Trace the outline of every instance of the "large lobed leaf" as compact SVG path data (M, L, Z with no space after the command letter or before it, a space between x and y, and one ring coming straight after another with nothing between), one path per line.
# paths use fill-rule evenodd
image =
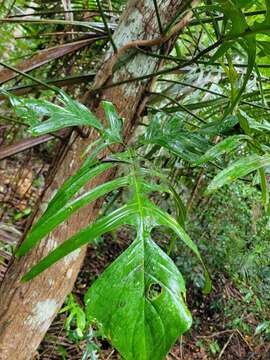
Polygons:
M91 321L102 327L102 331L126 360L136 359L147 360L162 360L178 337L190 327L192 322L191 315L185 304L185 285L182 276L172 261L151 239L151 231L154 226L160 223L159 219L160 214L155 211L156 207L145 198L141 181L137 174L133 173L134 199L134 205L137 211L129 217L129 223L135 227L137 232L136 238L132 244L102 275L89 290L85 298L87 314Z
M162 360L177 338L191 326L191 315L185 303L186 292L183 277L173 262L154 242L151 237L151 230L158 225L164 225L171 228L196 255L202 263L202 260L197 247L177 221L171 216L155 205L148 199L147 194L151 189L151 183L144 182L141 171L132 165L131 172L128 177L120 178L103 185L107 191L117 187L129 184L133 192L133 197L130 203L101 218L70 238L53 251L35 266L23 277L24 282L30 280L62 258L105 233L111 231L124 224L132 225L137 231L136 239L128 248L100 277L89 290L86 296L86 305L88 318L102 328L102 331L125 359ZM56 224L58 218L63 219L69 205L67 201L67 206L46 218L39 227L42 234ZM206 271L206 292L210 290L210 280ZM95 196L91 191L83 196L89 197ZM73 200L73 204L80 203L83 198ZM156 186L151 190L157 190Z
M192 317L185 303L185 286L183 278L172 261L150 238L151 224L147 224L136 215L134 219L138 222L137 227L138 233L135 241L100 277L89 290L86 296L86 311L91 320L101 324L103 331L125 360L159 360L164 359L167 353L177 338L191 326Z
M95 148L80 169L64 183L50 202L45 212L34 226L17 252L17 256L24 255L43 238L75 212L87 204L119 188L127 186L132 190L132 197L130 202L107 215L102 216L56 248L32 268L21 280L27 281L33 278L61 259L104 234L111 231L124 224L132 225L136 229L137 235L134 241L127 249L102 275L92 286L86 296L87 317L101 327L103 332L125 359L162 360L178 337L190 327L192 322L191 315L185 303L186 291L183 277L168 255L161 250L151 237L152 229L158 225L168 226L193 251L203 265L205 272L205 294L211 290L210 279L197 247L184 230L185 210L181 200L173 187L166 182L159 184L152 184L146 170L140 168L135 151L129 150L129 155L115 154L113 159L102 162L94 159L105 146L116 143L122 143L122 120L117 114L112 104L104 101L103 105L108 124L107 129L82 105L62 92L60 99L64 107L59 106L45 101L17 103L19 110L23 109L21 113L25 116L25 109L31 109L31 128L33 134L38 135L69 126L87 125L99 130L100 138L85 151ZM169 123L169 127L160 130L159 134L152 143L161 145L183 157L196 158L206 150L208 143L198 134L190 134L188 139L185 133L179 134L173 123ZM84 186L96 176L113 167L120 161L129 163L129 175L115 179L82 193ZM149 201L148 194L154 191L165 191L172 195L176 204L177 220ZM49 118L41 123L37 123L36 118L41 114Z

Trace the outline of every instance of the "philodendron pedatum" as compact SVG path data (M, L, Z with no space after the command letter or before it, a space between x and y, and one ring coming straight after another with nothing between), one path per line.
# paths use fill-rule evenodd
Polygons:
M114 106L108 102L102 102L107 120L107 128L85 107L61 91L59 99L63 107L43 100L21 99L8 95L16 111L30 126L30 130L33 135L50 133L65 127L76 126L89 126L95 128L99 134L98 140L84 151L86 160L77 172L65 181L49 204L46 211L34 225L17 252L16 256L23 256L43 238L75 212L87 204L119 189L127 190L129 200L121 207L100 217L59 246L37 264L23 277L23 281L30 280L62 258L84 245L90 243L102 235L113 230L122 225L127 224L135 227L136 233L134 241L103 273L88 290L85 299L86 314L89 321L102 328L102 332L126 360L137 359L162 360L178 337L190 328L192 319L186 304L186 292L184 279L172 260L152 239L151 232L153 228L160 225L170 228L197 256L205 271L205 292L210 291L210 280L196 245L190 238L183 228L184 218L183 205L180 198L165 177L156 169L152 169L143 158L134 148L125 146L122 137L122 128L123 122L116 112ZM81 192L87 183L107 170L119 165L123 168L124 175L97 186L88 191ZM174 200L177 217L175 218L154 203L149 195L154 192L168 193ZM99 152L115 144L122 144L123 151L98 159ZM40 122L40 115L46 116L47 120Z

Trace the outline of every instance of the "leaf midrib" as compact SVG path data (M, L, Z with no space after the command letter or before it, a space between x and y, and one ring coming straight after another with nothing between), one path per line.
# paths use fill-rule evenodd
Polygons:
M142 240L143 242L143 265L142 263L143 269L143 288L145 293L145 251L144 230L145 232L144 223L144 212L143 201L141 196L141 192L142 190L140 184L140 182L137 176L135 165L134 165L133 169L134 185L134 192L135 202L137 203L139 216L139 226L138 231L142 231L142 234L138 233L137 238ZM143 308L144 328L143 330L144 334L143 338L144 344L144 348L146 351L146 344L145 323L145 301L143 301Z

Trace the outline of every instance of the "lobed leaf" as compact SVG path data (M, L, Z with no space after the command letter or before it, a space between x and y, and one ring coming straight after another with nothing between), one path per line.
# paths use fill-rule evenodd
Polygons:
M18 256L22 256L38 243L40 240L48 234L60 224L62 223L74 213L84 206L97 199L105 195L110 192L126 185L128 185L129 180L128 177L119 178L100 185L89 191L80 196L74 200L69 202L65 205L61 207L58 211L54 212L48 217L44 220L42 217L39 222L35 225L21 246L18 250L16 254Z
M107 232L111 231L121 225L126 223L128 217L136 212L136 206L133 204L129 205L126 205L116 210L108 215L98 219L95 223L91 224L67 240L39 262L38 264L31 268L31 269L27 274L22 277L22 281L28 281L35 277L42 272L67 255L78 249L84 245L93 241L98 237Z
M59 100L63 103L64 107L59 106L46 101L42 101L43 107L47 112L48 120L44 121L38 125L31 127L32 135L37 136L56 131L67 127L80 126L84 125L93 127L102 132L103 127L100 121L89 111L87 107L75 100L74 100L61 90ZM26 104L27 107L27 101Z
M49 203L47 209L37 222L36 222L19 248L16 253L16 256L20 256L24 255L32 248L36 245L39 240L41 240L46 233L46 226L54 228L53 224L49 225L51 220L55 222L55 215L62 209L66 209L65 215L73 213L72 209L67 206L69 200L87 183L96 176L116 165L113 163L99 163L92 168L88 166L83 166L60 187L56 194L53 198ZM92 197L93 193L88 196ZM59 218L60 223L63 221ZM61 213L63 217L64 213Z
M146 222L137 216L138 228L137 238L133 243L113 264L109 266L88 291L85 298L87 315L90 320L102 325L102 330L115 347L126 360L141 359L162 360L178 337L190 327L192 322L191 315L185 304L185 286L183 278L172 261L152 240L150 236L151 227L147 226Z

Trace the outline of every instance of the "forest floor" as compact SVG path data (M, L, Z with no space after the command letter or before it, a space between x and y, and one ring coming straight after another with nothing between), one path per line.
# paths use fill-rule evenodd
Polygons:
M240 330L236 327L232 328L228 322L222 307L216 307L215 304L222 302L236 301L245 306L242 302L243 296L237 287L222 274L216 274L213 283L213 290L210 295L204 296L191 284L187 284L188 304L193 314L193 325L191 330L179 339L167 357L167 360L210 360L214 359L233 360L270 360L270 344L265 342L259 337L253 336ZM0 240L5 241L5 237L11 239L18 238L23 231L35 203L44 186L44 178L48 170L49 162L40 161L40 155L32 151L30 163L26 154L0 163ZM109 264L125 249L130 240L130 234L122 228L115 236L108 235L99 244L89 247L83 268L80 272L73 291L77 301L83 305L83 297L88 287ZM64 321L67 315L63 313L58 315L49 330L36 355L35 359L46 360L71 359L72 360L81 359L86 345L84 341L77 343L71 340L64 326ZM104 340L96 340L100 350L97 358L103 360L121 359L116 351L112 349L109 343ZM14 246L14 241L7 242L1 252L2 266L6 266L11 254L11 250ZM258 322L251 312L246 320L255 331Z

